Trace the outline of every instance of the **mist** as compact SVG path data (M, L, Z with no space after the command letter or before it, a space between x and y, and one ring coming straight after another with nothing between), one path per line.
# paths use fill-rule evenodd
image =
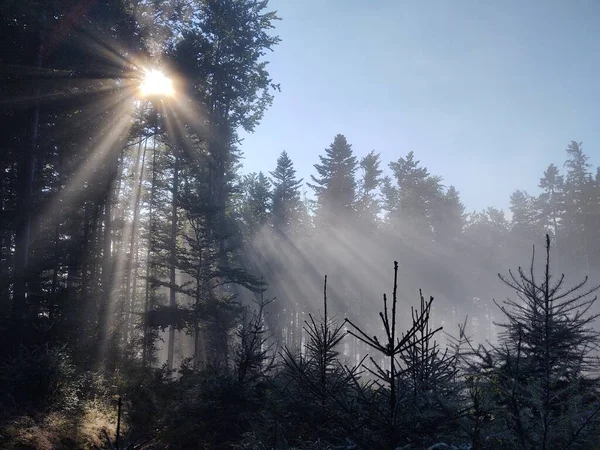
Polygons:
M440 3L250 0L136 0L54 1L0 2L0 426L1 449L254 449L258 450L541 449L596 448L600 437L600 311L595 300L600 281L600 170L598 152L595 28L597 5Z

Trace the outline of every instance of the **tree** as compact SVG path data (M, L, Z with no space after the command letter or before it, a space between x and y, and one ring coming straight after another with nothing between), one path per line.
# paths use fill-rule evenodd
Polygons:
M487 318L487 325L473 331L481 334L477 337L483 339L490 335L493 327L492 318L493 306L491 301L485 299L491 297L490 290L494 289L494 270L498 265L508 263L513 254L510 238L510 225L505 216L503 211L496 208L491 207L481 212L470 214L464 233L465 270L472 274L467 286L468 302L462 306L468 310L463 312L467 314L473 319L477 318L479 323L483 325L482 321ZM481 300L476 303L475 298Z
M117 81L130 77L130 68L113 64L122 54L112 46L115 40L127 43L128 51L135 53L139 48L126 2L102 0L83 6L78 2L32 1L6 2L1 6L0 25L4 38L1 52L3 65L13 68L10 76L3 77L1 89L4 95L2 141L12 148L8 154L15 158L11 172L16 172L14 187L16 208L13 214L17 217L12 223L16 237L12 271L14 342L18 342L30 326L48 316L54 320L64 320L61 329L66 333L76 329L99 328L96 343L105 344L100 323L105 321L105 305L108 301L112 254L103 250L103 236L121 237L105 230L113 228L114 209L105 202L114 202L115 197L107 194L119 185L119 176L114 169L122 158L122 146L129 135L122 119L124 94ZM90 51L92 41L100 34L108 52ZM104 258L102 266L106 269L104 276L96 262ZM98 110L99 100L104 101L102 111ZM53 100L40 103L41 98ZM109 62L106 53L114 57Z
M302 213L301 208L300 188L304 179L297 180L295 171L292 160L288 156L287 152L283 151L277 159L277 165L274 171L270 172L273 187L272 202L273 226L276 231L289 234L293 231L298 231L296 224L300 219Z
M455 187L451 185L446 191L442 193L434 210L433 219L433 226L435 234L435 241L443 245L449 245L457 242L461 236L466 223L465 208L460 199L459 193Z
M347 332L385 357L382 364L376 361L373 357L369 357L372 366L363 365L377 380L376 384L387 402L385 407L375 404L371 406L378 410L377 421L386 425L387 444L384 448L395 448L408 437L412 443L416 440L425 441L428 436L423 436L423 431L412 435L408 430L414 428L429 412L416 419L416 413L423 408L421 395L438 389L442 390L442 385L450 380L455 373L455 358L439 352L438 347L433 338L442 328L430 329L430 318L433 296L426 302L420 292L420 309L411 309L412 325L405 331L401 333L397 322L398 284L398 262L394 261L394 283L390 306L386 294L383 295L384 309L379 314L385 335L382 340L370 335L348 318L345 322L353 328ZM434 423L424 428L430 433ZM403 410L413 407L410 412ZM406 397L414 401L406 402ZM435 422L439 422L439 415Z
M393 174L395 185L389 176L384 179L382 191L384 195L384 202L388 223L394 228L399 227L406 236L411 239L418 238L432 238L434 233L432 219L435 209L442 192L440 177L430 175L426 167L420 167L420 161L416 160L412 151L404 158L400 158L396 161L389 164Z
M567 171L565 182L565 213L564 217L565 247L570 250L571 261L583 261L585 270L589 273L590 268L589 261L589 251L588 247L591 237L588 221L591 211L590 199L588 194L592 181L588 157L583 151L582 144L572 140L567 149L568 158L565 164Z
M315 192L317 199L317 216L321 225L327 227L340 224L354 213L356 186L355 174L357 169L357 161L351 146L344 135L338 134L330 145L325 151L325 156L319 156L321 163L314 165L319 177L311 176L313 183L307 183Z
M271 191L271 183L261 170L258 174L252 173L245 176L242 183L243 194L242 207L242 219L246 227L246 233L250 238L264 226L269 222L272 212L271 200L272 196Z
M206 241L215 247L211 253L217 255L218 277L210 278L210 286L205 289L215 299L211 306L211 323L217 356L222 360L227 354L226 341L233 322L230 312L238 309L233 303L234 294L229 272L235 272L237 278L246 279L241 273L238 249L240 241L234 221L233 193L235 189L236 171L239 167L238 130L252 131L272 102L273 92L279 88L271 81L264 56L279 42L279 38L269 32L278 18L275 12L266 11L268 1L243 0L232 2L210 0L194 4L189 23L172 49L170 55L178 72L187 80L186 89L189 97L200 105L200 119L184 130L187 137L194 144L186 155L189 162L197 158L210 170L202 182L206 184L208 221L202 231L210 234ZM262 181L267 181L263 174Z
M226 212L231 192L235 162L233 147L237 140L237 130L253 131L273 99L272 91L279 88L272 81L267 70L268 62L263 59L266 53L278 44L280 38L269 33L278 17L275 12L265 12L268 1L245 0L233 2L223 2L219 0L209 0L198 4L193 14L192 27L184 33L174 52L178 68L190 81L190 92L203 106L207 118L200 131L208 141L209 164L211 168L210 185L210 197L216 211L211 232L219 234L219 250L224 262L227 254L226 239L232 230Z
M180 163L181 165L180 150L178 145L175 141L172 147L174 160L172 170L173 176L171 186L171 208L170 221L171 223L169 241L169 252L170 256L169 267L169 308L177 308L177 293L178 287L176 283L176 274L178 267L178 258L177 245L179 230L178 210L179 204ZM167 366L169 370L173 369L174 350L175 338L175 326L171 325L169 328Z
M545 267L540 275L535 266L535 246L530 269L520 268L514 274L511 270L507 277L499 275L501 280L516 292L518 299L509 299L497 305L505 316L505 321L497 325L501 328L498 345L483 357L489 362L482 364L480 374L493 377L499 393L499 412L506 416L506 420L511 436L507 436L512 445L521 448L559 449L591 445L592 431L600 422L600 410L597 397L598 379L592 376L599 367L594 354L597 350L599 333L593 329L593 322L599 316L590 312L597 297L593 295L598 286L586 287L587 278L571 287L566 287L564 274L556 278L550 272L550 236L546 235Z
M564 200L564 177L560 175L558 167L551 163L544 172L544 176L540 179L539 186L543 191L539 196L537 201L541 217L541 221L543 225L552 229L553 234L555 241L555 246L558 245L559 224L564 212L565 205Z
M539 220L540 214L537 208L538 204L535 198L531 196L526 192L521 190L517 190L510 196L510 209L512 214L511 229L512 243L518 253L528 242L536 242L544 233L544 228Z
M595 176L588 184L588 190L587 194L590 204L590 210L587 220L590 237L588 240L590 259L590 265L597 274L600 267L600 167L598 167Z
M305 320L303 328L306 335L306 341L304 354L286 346L281 353L283 364L282 373L286 380L286 385L283 391L294 414L292 421L306 421L310 432L309 436L299 436L301 440L313 439L317 436L324 441L330 437L332 427L339 429L347 428L348 422L344 418L344 412L339 410L351 393L357 373L357 369L349 369L340 362L340 344L345 336L344 325L328 315L327 276L325 276L323 295L323 310L319 320L309 313L309 320Z
M357 194L356 207L359 221L366 226L368 230L373 231L379 221L378 215L381 209L381 204L376 192L380 185L382 180L381 176L383 172L380 166L380 154L371 151L361 159L359 165L361 172L361 177L358 183L357 190Z

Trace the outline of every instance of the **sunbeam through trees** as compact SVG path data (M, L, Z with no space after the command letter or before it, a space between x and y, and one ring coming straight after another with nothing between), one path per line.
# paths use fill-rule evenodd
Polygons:
M337 2L295 2L296 11L281 0L20 0L0 3L0 447L8 449L382 449L554 449L599 448L600 420L598 308L595 295L600 278L600 169L593 142L542 140L564 153L560 162L538 149L513 161L514 172L501 175L513 193L483 209L463 199L486 191L481 166L501 171L501 157L489 150L461 156L454 145L473 146L459 135L463 102L456 102L456 123L436 122L431 100L443 110L451 96L424 95L419 86L423 70L432 90L455 81L446 56L424 34L413 58L400 58L400 71L416 73L411 86L403 75L392 83L380 74L399 75L367 64L373 57L359 41L380 33L372 18L385 22L387 5L365 7ZM394 105L377 98L379 87L411 89ZM329 14L334 31L297 23L313 16ZM323 40L307 60L293 55L316 36ZM492 48L472 51L473 67L486 67L479 54L512 54ZM347 36L353 47L329 52L337 34ZM448 141L448 149L431 150L430 133ZM411 116L420 117L431 110L431 121L410 130ZM590 131L564 123L561 132L587 137ZM493 40L493 30L480 30L470 16L464 26ZM347 121L342 100L350 101L360 118ZM285 126L267 128L288 113L295 117ZM472 128L490 125L471 111ZM513 79L495 87L508 97ZM392 43L401 50L416 45L408 39ZM420 8L404 13L421 24ZM391 110L402 111L403 123L393 123ZM355 15L363 16L368 28L354 27ZM392 126L384 146L376 134ZM534 131L521 149L542 139ZM501 122L502 133L511 135L511 127Z

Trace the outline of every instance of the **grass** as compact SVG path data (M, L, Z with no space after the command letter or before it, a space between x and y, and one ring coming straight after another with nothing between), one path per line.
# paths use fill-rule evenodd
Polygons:
M23 415L0 421L0 447L7 450L43 450L74 449L89 450L102 448L105 443L104 432L114 439L117 418L115 408L96 402L89 401L83 404L78 410L69 412L51 412L44 415Z

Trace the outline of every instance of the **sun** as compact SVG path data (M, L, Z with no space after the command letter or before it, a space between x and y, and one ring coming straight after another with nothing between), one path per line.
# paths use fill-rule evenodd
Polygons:
M155 69L151 69L146 71L144 78L140 86L140 94L144 97L158 96L159 97L172 97L175 93L172 79L168 78L162 71Z

